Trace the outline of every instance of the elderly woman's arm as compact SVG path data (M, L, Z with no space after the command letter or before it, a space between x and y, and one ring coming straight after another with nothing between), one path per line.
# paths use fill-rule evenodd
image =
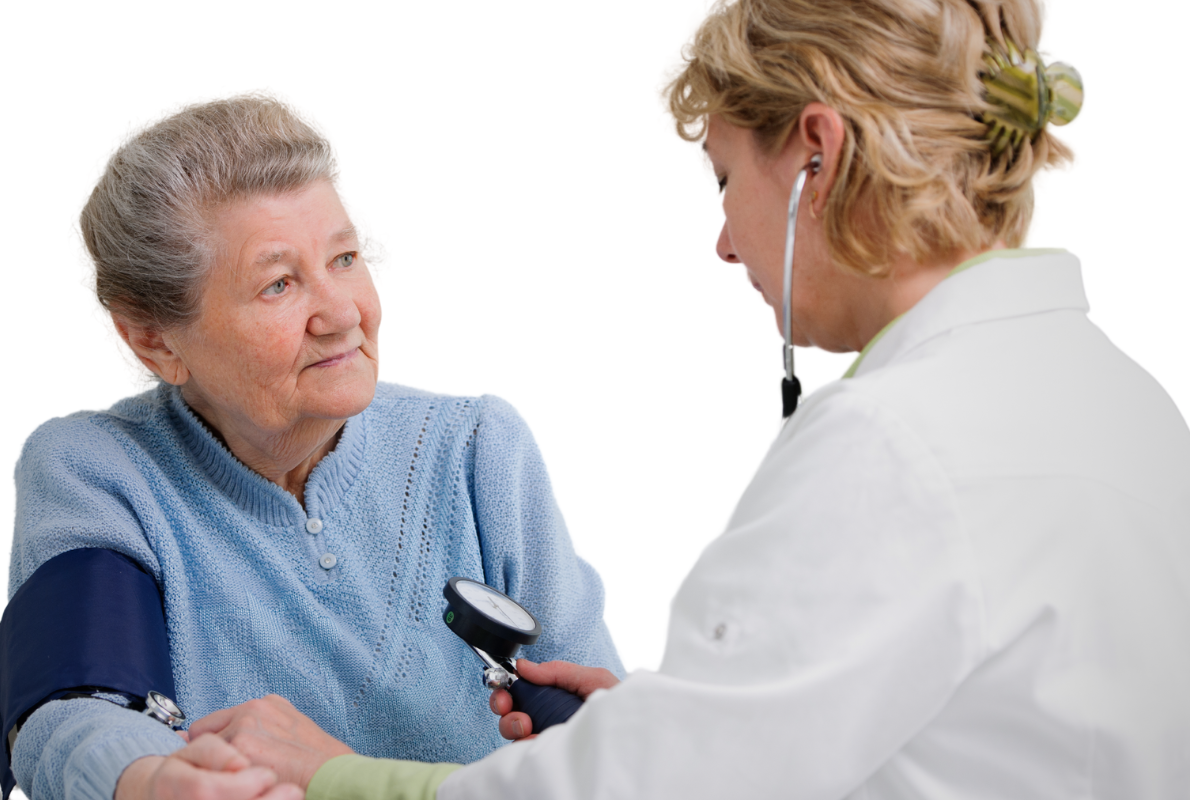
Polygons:
M159 564L145 536L138 513L144 514L141 473L107 433L86 414L47 422L29 438L16 469L17 509L9 585L11 597L43 564L61 553L88 548L102 548L128 555L158 580ZM49 702L32 713L20 728L12 753L12 768L18 784L31 796L42 798L111 798L126 767L142 759L169 756L184 748L186 743L166 726L120 704L123 698L114 694L105 699L79 698Z
M226 800L298 800L302 792L293 785L278 785L276 773L264 767L252 768L247 759L217 737L204 737L189 745L157 722L103 700L77 699L48 703L32 715L18 737L13 766L20 783L32 798L57 797L91 800L132 800L161 796L183 797L216 796ZM70 753L64 766L54 756L60 753Z
M81 415L47 422L28 439L16 469L17 508L9 582L10 598L45 562L62 553L83 548L105 548L125 554L153 574L159 567L127 496L138 471L126 468L110 438ZM111 798L120 774L132 761L145 756L167 756L186 744L166 726L139 713L103 699L72 699L51 702L32 713L22 726L12 752L12 769L19 785L32 796L49 799L70 797Z
M125 768L138 759L148 756L167 756L184 747L185 742L159 722L105 700L80 698L50 702L33 713L21 728L12 753L12 768L18 784L29 796L39 798L85 798L89 800L110 800Z
M485 582L515 599L534 613L542 624L543 634L536 644L523 650L522 656L538 661L562 660L607 668L622 678L624 670L603 620L603 586L595 570L575 554L564 520L553 497L551 485L542 457L527 425L507 402L492 396L484 396L475 437L474 457L467 480L482 554Z

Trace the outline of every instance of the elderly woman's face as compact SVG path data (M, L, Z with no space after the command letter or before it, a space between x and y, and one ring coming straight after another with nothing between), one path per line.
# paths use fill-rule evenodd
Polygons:
M303 419L344 419L359 413L372 401L378 374L377 334L381 316L379 300L359 250L359 240L333 186L323 180L288 194L250 198L222 209L213 222L221 250L205 284L199 319L181 335L177 349L190 374L183 390L188 401L219 425L249 426L271 434L283 433Z

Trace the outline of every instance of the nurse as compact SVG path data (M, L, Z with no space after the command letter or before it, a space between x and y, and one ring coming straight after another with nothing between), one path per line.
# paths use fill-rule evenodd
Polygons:
M1032 212L1034 174L1071 158L1051 130L1075 116L1083 97L1077 72L1039 58L1040 10L1035 0L736 0L716 6L697 34L668 96L682 137L702 141L719 181L726 218L717 253L744 270L794 344L860 353L845 377L808 397L787 420L722 536L708 547L675 598L662 668L617 681L605 673L565 664L522 665L525 678L577 690L587 703L568 723L460 769L341 756L324 761L308 786L308 797L697 798L1176 798L1187 792L1190 734L1190 430L1162 388L1089 321L1077 256L1062 249L1022 249ZM195 727L218 734L290 778L281 749L254 735L243 710ZM525 738L532 726L500 693L492 699L506 737Z

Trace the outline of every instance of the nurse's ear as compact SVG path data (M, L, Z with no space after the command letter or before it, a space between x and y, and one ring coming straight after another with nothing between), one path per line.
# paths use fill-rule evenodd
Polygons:
M158 326L137 322L113 310L111 316L117 332L144 366L167 383L174 385L183 385L189 378L189 371L176 350L176 335L169 335Z
M794 127L790 132L777 156L778 167L782 174L788 172L788 181L791 186L799 170L807 167L815 154L821 157L821 167L817 170L811 170L807 177L805 201L814 217L821 217L829 195L837 176L846 135L846 127L842 117L836 110L820 102L812 102L806 106Z

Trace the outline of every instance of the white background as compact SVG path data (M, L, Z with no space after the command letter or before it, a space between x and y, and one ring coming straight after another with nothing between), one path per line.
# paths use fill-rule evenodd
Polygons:
M111 151L129 132L187 103L248 91L268 91L292 103L324 130L340 154L342 194L356 221L386 255L374 267L384 305L381 379L456 394L496 393L515 404L535 430L578 551L601 571L607 591L607 620L629 669L660 664L669 600L704 545L719 533L777 428L781 347L771 315L737 268L719 263L713 251L721 220L714 178L697 147L675 136L659 94L707 6L707 0L637 0L414 3L208 2L203 5L116 1L99 3L10 3L2 14L6 44L0 52L4 163L0 224L7 249L0 334L4 345L0 569L6 569L14 507L11 469L28 434L48 417L106 406L147 386L93 300L76 217ZM1074 168L1042 179L1030 245L1067 247L1081 256L1094 319L1190 412L1190 365L1186 361L1188 260L1179 238L1187 209L1186 100L1181 92L1188 13L1181 3L1052 0L1042 49L1079 67L1088 87L1084 115L1062 133L1078 154ZM799 351L802 380L810 392L844 372L852 357Z

